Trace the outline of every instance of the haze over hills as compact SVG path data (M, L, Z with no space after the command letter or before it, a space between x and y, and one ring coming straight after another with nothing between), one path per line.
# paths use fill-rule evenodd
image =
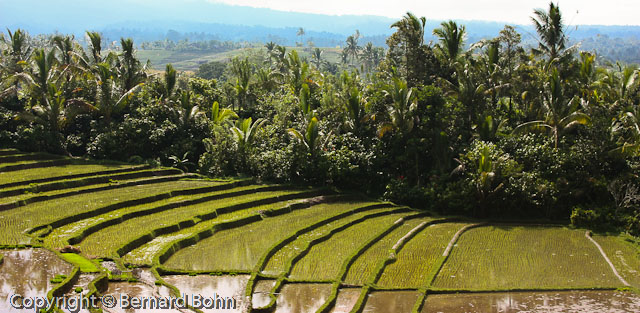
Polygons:
M0 1L0 26L4 29L24 29L33 35L58 33L73 34L82 42L85 30L100 31L106 41L115 41L123 37L132 37L137 44L145 41L170 40L175 42L186 39L190 41L213 40L241 42L274 42L281 45L294 46L298 41L311 42L317 47L335 47L344 45L346 37L358 30L362 36L360 44L371 42L377 46L385 46L386 38L395 30L389 27L396 19L381 16L349 15L328 15L293 12L209 2L205 0L172 1L166 0L116 0L105 2L75 0L63 1L22 0L18 1ZM628 62L639 62L640 56L632 51L640 44L640 26L568 25L567 32L572 43L582 42L584 50L612 50L603 53L611 60L622 59ZM475 21L458 21L466 26L468 45L481 39L495 37L504 26L504 22ZM517 31L521 33L524 45L536 45L535 31L531 25L515 25ZM429 30L439 27L441 21L427 19L426 41L436 40ZM306 31L304 37L296 36L300 26ZM626 51L623 57L616 55L620 50Z
M202 0L173 1L165 0L116 0L105 2L74 0L64 1L63 5L59 1L21 0L21 1L0 1L0 27L12 29L23 28L34 34L58 32L80 35L86 30L95 30L103 32L109 37L132 37L138 40L161 40L166 38L168 32L172 30L182 33L197 33L206 37L222 40L245 41L279 41L283 44L291 44L298 39L295 33L299 27L303 27L307 33L305 40L313 38L317 45L333 45L337 42L341 42L357 29L366 37L371 37L375 44L384 44L384 38L394 31L389 27L396 19L378 16L327 15L279 11L269 9L213 3ZM570 31L572 39L579 40L599 34L620 38L634 37L640 39L640 26L589 26L578 27ZM460 21L467 26L469 43L481 38L494 37L503 27L505 23L480 21ZM526 33L533 33L533 29L530 25L518 26L519 31L526 37ZM426 29L438 27L440 21L428 20ZM193 41L199 38L188 38Z

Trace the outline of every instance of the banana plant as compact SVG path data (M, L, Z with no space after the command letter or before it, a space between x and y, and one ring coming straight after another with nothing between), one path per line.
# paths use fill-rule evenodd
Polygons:
M313 159L317 154L319 149L326 144L331 135L323 136L319 129L319 120L315 116L310 119L304 132L304 134L301 132L291 127L288 131L296 140L304 146L307 151ZM320 141L321 137L324 137L324 141Z
M219 126L226 122L227 121L233 119L238 119L238 116L233 110L224 108L221 109L219 104L216 100L212 105L211 116L211 123L213 123L213 125Z
M234 126L230 128L231 133L234 140L238 146L239 150L244 151L252 145L255 135L259 129L263 127L267 120L260 118L254 122L250 116L249 118L245 119L238 120Z

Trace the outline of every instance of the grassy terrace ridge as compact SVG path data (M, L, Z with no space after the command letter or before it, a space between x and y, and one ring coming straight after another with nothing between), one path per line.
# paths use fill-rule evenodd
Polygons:
M123 243L128 243L141 236L158 229L179 223L183 225L193 225L200 219L199 215L205 215L213 213L218 218L224 219L236 217L242 211L223 214L218 213L215 211L231 206L249 202L269 199L304 192L297 190L283 190L277 191L257 192L241 196L222 199L190 206L186 206L153 214L146 215L128 220L122 223L110 226L88 236L79 245L80 249L86 254L90 256L103 257L120 257L115 253Z
M622 277L635 288L640 288L640 247L630 241L630 240L627 236L615 235L605 235L595 234L591 237L598 242L602 247L606 254Z
M152 265L155 256L168 244L178 240L183 239L213 228L223 223L247 217L256 214L262 217L268 212L288 207L292 207L293 204L299 203L303 203L309 199L303 197L308 193L301 193L299 198L261 205L257 205L237 212L226 217L213 219L202 221L191 227L186 227L174 232L159 236L128 253L123 258L125 263L141 265Z
M167 168L160 168L156 169L144 169L119 173L100 174L95 176L69 179L65 179L53 182L49 182L38 184L32 184L25 186L12 187L0 190L0 201L7 202L20 200L35 195L45 195L47 196L66 193L70 191L77 191L116 184L133 180L159 176L173 175L182 174L179 170Z
M339 273L340 268L343 263L361 244L377 234L387 228L400 218L411 214L408 212L380 216L363 221L345 229L335 234L328 240L313 246L306 255L295 264L289 276L293 280L314 280L318 281L327 280L335 280Z
M361 218L372 213L388 211L390 208L380 208L356 213L334 221L331 221L311 231L299 236L294 240L279 249L274 255L270 257L262 272L264 274L272 276L277 276L281 275L287 271L287 267L291 261L291 259L295 257L312 241L316 240L325 236L335 229L340 227L353 221Z
M306 226L342 213L354 210L363 206L376 204L375 202L351 201L318 204L302 210L297 210L287 214L268 218L241 228L237 228L221 231L208 238L193 245L180 250L165 262L166 267L175 269L192 270L240 270L249 271L253 269L263 255L276 243L280 242L291 234Z
M423 217L425 218L407 220L404 223L370 247L361 255L357 257L357 258L350 267L344 280L345 284L356 285L363 285L372 274L378 264L389 257L390 250L396 242L423 221L430 221L434 218Z
M29 163L34 161L49 160L64 158L62 156L49 154L45 153L20 153L22 154L17 154L4 156L0 155L0 165L5 165L18 164Z
M621 287L621 283L616 277L597 249L584 235L584 231L568 229L564 227L495 225L473 228L463 233L432 285L438 289L473 290L550 289L591 288L589 287L610 288Z
M376 284L382 288L403 288L416 289L426 284L430 273L437 259L441 256L454 234L461 228L467 224L461 223L439 223L428 226L417 234L405 244L393 263L388 264L385 268Z
M44 168L28 169L10 172L0 172L0 189L6 189L14 187L35 184L41 184L56 181L101 175L114 174L140 170L150 168L149 166L143 165L105 164L100 164L88 163L83 161L55 167L51 168Z
M217 183L206 180L176 180L166 182L143 185L136 185L119 189L117 193L112 190L107 190L78 195L47 201L28 204L24 206L0 212L0 242L5 245L32 244L32 238L24 232L36 226L45 225L104 207L117 202L139 199L148 196L187 189L211 186Z
M112 225L123 222L128 219L165 210L171 209L184 204L201 202L224 198L253 192L257 188L264 188L264 186L257 185L243 186L238 186L235 182L217 185L221 187L218 190L205 192L209 189L203 189L190 194L178 195L155 201L125 207L87 218L55 228L51 232L44 240L45 247L56 248L70 244L74 244L81 241L91 233Z
M6 202L0 204L0 211L9 210L36 203L80 195L109 190L115 190L129 187L161 183L193 178L197 175L189 174L181 174L173 170L169 170L160 173L169 174L122 181L112 181L108 183L94 185L87 187L79 187L68 189L58 191L58 190L36 194L26 194L19 196L8 197L1 200Z
M19 171L19 170L39 168L45 168L58 166L62 165L73 164L73 159L60 158L58 159L47 160L35 161L27 161L11 163L4 164L0 165L0 172Z

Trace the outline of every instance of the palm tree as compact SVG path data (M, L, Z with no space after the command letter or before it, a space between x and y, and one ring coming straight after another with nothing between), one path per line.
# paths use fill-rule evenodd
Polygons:
M550 2L548 11L546 11L539 9L534 10L534 15L531 19L540 38L536 52L546 54L551 62L560 56L565 49L566 41L566 37L564 31L564 25L559 7L552 2Z
M245 108L248 104L249 99L250 95L250 81L252 74L252 67L249 62L248 58L241 60L236 57L232 61L232 71L236 77L236 82L234 87L237 96L238 108Z
M361 124L365 118L366 99L358 88L354 86L349 91L348 96L345 102L345 107L347 111L349 120L347 123L350 129L357 133L360 128Z
M566 98L563 92L561 80L557 69L553 68L551 73L545 86L543 108L546 112L543 120L537 120L524 123L516 127L513 131L514 134L531 131L541 131L550 133L554 139L555 147L558 148L559 137L561 134L574 128L579 125L586 125L590 124L590 117L584 113L578 112L580 99L576 97L569 99Z
M348 37L346 41L347 45L345 48L346 54L346 55L351 57L351 64L353 65L354 60L358 59L359 52L361 48L358 44L358 39L352 35Z
M635 156L640 155L640 106L635 105L628 108L623 112L622 112L618 118L613 121L611 128L611 133L612 137L618 137L618 141L619 147L612 150L612 152L624 155Z
M93 71L95 73L96 95L95 97L96 101L95 105L91 105L87 104L87 108L98 113L105 118L105 122L108 126L110 124L114 113L118 113L122 111L127 107L129 98L142 87L141 83L127 90L115 81L116 74L108 63L100 63L94 66Z
M301 27L300 27L297 32L296 35L300 37L301 39L299 43L300 46L304 46L304 41L303 39L305 34L305 30Z
M406 82L398 78L393 78L393 85L385 90L385 94L391 98L392 102L390 106L387 106L387 113L388 121L381 125L378 131L378 136L382 138L387 131L398 131L401 135L408 134L413 129L414 123L414 117L413 115L417 108L412 88L408 87Z
M315 65L316 69L320 69L324 61L322 58L323 52L321 49L316 47L313 51L312 56L312 63Z
M265 44L265 48L267 49L267 54L266 59L265 61L272 65L274 56L275 48L278 46L272 41L269 42Z
M167 64L166 67L164 75L164 80L165 84L163 92L164 92L164 96L163 94L165 100L169 100L173 93L176 83L176 75L177 73L172 64Z
M441 23L441 28L437 28L433 30L433 34L439 37L439 43L436 48L443 53L449 64L453 64L461 53L464 46L464 41L466 33L465 26L461 25L459 28L456 22L449 20L449 21Z
M425 17L418 18L408 11L407 14L400 20L391 25L392 28L397 28L397 30L387 41L389 48L389 57L394 63L398 63L405 68L400 67L410 87L418 84L425 79L427 67L428 59L426 52L428 48L424 44L424 32L426 21Z
M196 101L193 101L193 96L192 92L183 90L180 94L179 104L178 109L178 113L180 125L184 130L189 129L190 126L195 123L197 118L204 116L205 114L200 108Z
M119 59L118 74L122 81L121 83L124 90L129 90L140 84L144 83L147 77L146 72L146 66L142 66L139 61L135 56L134 44L131 38L126 39L122 38L121 41L122 52Z
M87 31L87 37L89 38L89 42L88 44L90 51L92 59L92 62L95 64L102 63L103 59L101 55L102 47L101 43L102 39L100 34L96 32L91 32Z
M20 83L19 75L15 77L15 75L24 71L24 67L28 65L28 61L31 57L32 49L28 42L29 39L27 33L18 28L15 32L7 31L10 38L6 39L4 36L0 36L0 40L7 48L7 50L3 51L4 57L0 61L0 74L4 74L8 77L0 82L0 98L10 95L17 97Z

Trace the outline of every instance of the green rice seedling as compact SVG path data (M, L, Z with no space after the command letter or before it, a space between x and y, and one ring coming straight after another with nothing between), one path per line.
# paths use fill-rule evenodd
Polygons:
M459 223L442 223L430 225L418 233L404 245L396 257L395 262L387 265L376 285L386 288L418 288L426 284L428 276L438 257L441 256L452 237L459 229L465 226L465 224Z
M263 271L264 274L277 276L281 275L288 270L287 267L293 258L312 241L327 235L333 230L372 213L385 212L389 210L389 208L383 208L374 210L360 212L335 221L330 222L322 226L300 236L276 252L269 260Z
M86 237L79 246L83 252L88 255L100 257L104 256L113 257L118 257L116 250L122 245L140 237L154 230L184 222L183 226L177 227L178 229L183 227L195 225L194 219L199 215L212 213L218 209L243 203L299 193L302 191L290 190L283 191L260 192L229 198L221 199L190 206L181 207L170 210L131 219L119 224L107 227ZM241 214L246 214L241 211L227 214L216 214L220 219L233 218Z
M44 245L49 248L60 248L70 244L74 244L96 230L106 227L105 224L115 224L136 216L146 214L145 211L159 213L163 207L170 209L172 205L176 205L185 202L200 199L216 197L220 199L239 193L252 191L265 186L259 185L250 185L204 193L198 193L174 196L169 198L115 210L93 217L88 218L56 228L44 239ZM70 239L75 242L69 242Z
M368 219L345 229L333 235L330 239L323 242L312 247L307 254L294 265L289 276L291 279L320 281L325 280L333 280L337 279L341 266L347 258L365 242L390 226L400 218L408 215L410 213L397 213Z
M54 277L55 278L50 279L50 282L54 284L58 284L65 280L67 277L68 276L61 274L59 274Z
M192 227L183 228L178 231L156 237L151 241L132 251L126 254L122 259L127 263L142 265L152 265L154 256L164 248L168 244L178 240L183 239L211 228L223 222L231 220L245 217L252 214L258 214L285 207L293 203L301 201L297 199L295 200L289 200L258 206L252 207L236 214L224 214L229 217L224 217L203 221Z
M82 272L89 273L95 273L100 271L99 267L91 261L77 254L73 253L61 253L60 256L61 258L79 268Z
M389 257L390 251L394 244L408 232L422 222L433 220L430 218L420 218L406 221L400 226L376 243L367 249L364 253L360 255L350 267L347 273L345 280L346 284L363 285L372 274L378 264Z
M435 280L434 287L476 290L542 289L613 287L621 286L621 282L616 278L596 247L585 236L583 230L572 230L562 227L522 226L506 226L500 225L474 228L463 233Z
M618 272L628 283L637 288L640 288L640 248L637 244L633 243L627 235L593 235L592 238L598 242Z
M31 244L32 238L24 232L29 229L38 226L43 225L79 214L87 212L118 202L137 199L156 194L161 194L175 190L179 190L210 186L214 183L208 181L172 181L168 182L128 187L120 189L116 192L108 190L47 201L30 204L10 210L0 211L0 244L10 245Z
M287 214L274 217L267 218L262 221L250 224L243 227L220 231L212 236L184 249L180 250L165 262L166 267L177 269L194 270L252 270L260 258L276 243L281 241L298 230L317 221L321 221L335 215L353 210L371 203L355 201L319 204L303 210L297 210Z
M50 181L85 177L103 174L107 174L133 170L139 170L145 168L142 166L136 166L116 164L107 165L95 164L89 164L86 162L75 162L70 164L47 168L39 168L27 169L9 172L0 172L0 188L5 188L23 185L27 185L31 183L40 183Z

